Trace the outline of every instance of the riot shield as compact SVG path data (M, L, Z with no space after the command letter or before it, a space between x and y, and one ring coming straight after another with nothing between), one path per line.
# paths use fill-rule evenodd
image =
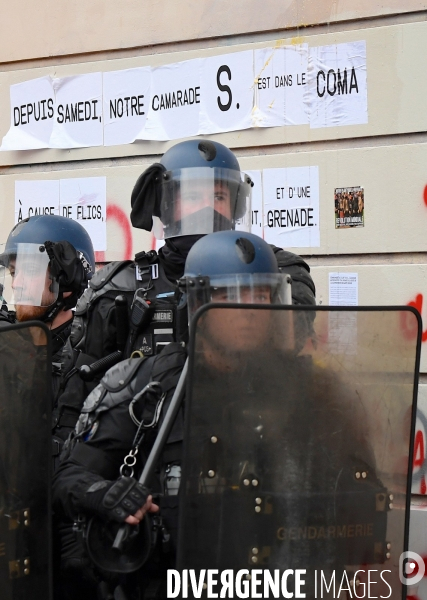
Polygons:
M0 408L0 596L2 600L48 600L52 597L50 572L51 558L50 479L51 451L51 392L50 375L51 367L48 328L41 323L29 322L25 324L0 327L0 387L1 391Z
M244 573L249 580L258 568L264 580L283 586L282 576L291 594L300 569L305 585L299 589L309 598L347 597L375 597L402 598L404 590L399 578L399 558L406 549L416 390L420 345L420 317L411 308L352 308L207 305L200 310L192 325L188 386L186 402L186 426L178 550L178 571L214 569ZM285 597L266 595L245 597Z

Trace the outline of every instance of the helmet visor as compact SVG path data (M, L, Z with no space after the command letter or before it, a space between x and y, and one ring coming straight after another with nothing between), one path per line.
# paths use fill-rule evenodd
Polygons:
M290 305L292 301L291 280L287 274L279 273L240 274L211 277L209 286L198 285L198 278L192 278L194 284L187 285L187 297L189 316L190 320L199 307L209 302L222 303L255 304L273 304Z
M49 267L49 257L44 246L39 244L17 243L14 253L4 253L0 255L0 283L3 287L2 295L9 308L19 305L46 307L54 303L58 297L59 286L57 281L51 278Z
M186 235L209 234L215 231L232 230L238 222L241 230L249 231L251 210L251 194L252 182L249 176L242 172L230 169L200 167L165 171L161 191L160 214L153 219L153 233L159 239Z

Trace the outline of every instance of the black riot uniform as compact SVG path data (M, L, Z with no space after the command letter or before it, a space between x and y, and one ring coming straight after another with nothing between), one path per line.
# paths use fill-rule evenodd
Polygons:
M256 480L260 482L256 495L264 498L267 489L270 504L281 503L280 513L293 515L288 524L279 520L273 527L282 538L269 558L269 568L280 568L285 564L291 568L322 567L325 571L344 567L344 563L337 558L335 545L326 555L324 540L301 549L289 536L290 528L310 521L306 515L311 515L319 530L319 523L326 523L336 509L337 493L347 493L354 488L354 472L368 472L366 487L382 488L375 475L373 457L360 428L361 416L353 413L354 403L335 377L313 363L309 357L293 357L277 355L274 360L263 361L258 357L248 361L243 371L225 373L218 384L207 393L203 390L205 405L213 408L191 423L195 438L193 445L201 450L203 470L201 475L199 464L189 465L185 501L197 497L201 486L207 491L194 514L190 511L191 526L186 548L204 548L203 555L187 552L183 568L245 568L254 512L252 495L233 496L233 492ZM88 519L97 512L87 490L106 480L112 485L134 444L139 422L152 423L164 391L166 396L159 421L147 431L139 448L137 468L139 473L163 418L186 357L186 351L180 344L170 344L159 356L147 359L129 359L112 368L85 402L74 437L69 442L54 481L54 510L75 523L83 513ZM181 474L184 413L181 411L164 450L151 491L160 506L160 515L153 518L158 534L156 545L151 558L123 587L129 600L136 585L143 598L165 598L166 569L175 568L178 518L178 491ZM206 418L221 424L220 439L229 439L231 444L215 446L218 456L214 456L206 435ZM71 543L64 553L65 567L86 565L88 560L81 548ZM91 584L87 579L82 588L93 595L106 574L95 567ZM224 497L228 503L223 512L222 535L218 537L217 522L211 517ZM205 365L199 367L199 381L212 379L218 374ZM208 475L209 468L227 464L221 475L221 481ZM138 398L137 394L150 382L159 381L163 388L155 388ZM285 363L289 389L285 390L276 373L283 371ZM298 460L314 449L312 461ZM225 532L240 530L240 535L229 538ZM264 440L279 439L282 445L263 443ZM217 542L206 545L194 535ZM301 438L301 421L305 423L307 434ZM111 578L111 592L119 581ZM221 563L217 562L218 546L221 550ZM285 474L287 493L283 494ZM198 394L197 383L192 395ZM331 419L336 427L331 431Z
M140 356L155 356L169 343L186 338L186 309L179 311L176 281L182 276L189 243L195 241L191 235L191 240L180 238L174 241L170 240L160 251L141 252L133 261L111 263L97 272L77 305L70 336L65 346L62 356L64 366L61 388L53 422L54 435L61 445L74 428L84 400L101 378L106 369L102 369L92 382L83 380L77 370L84 365L90 365L104 358L117 356L119 337L123 340L121 347L122 356L135 352ZM131 321L131 308L136 291L144 304L146 315L143 325L133 328ZM123 309L115 300L118 296L126 301Z
M89 519L95 512L91 499L87 505L87 490L93 486L106 480L112 485L118 477L126 456L135 446L135 437L139 428L137 423L142 421L147 424L142 441L138 447L138 459L135 469L139 472L150 450L171 398L186 358L186 352L181 344L171 343L158 355L146 359L140 358L128 359L111 368L86 400L73 436L67 441L60 466L55 475L53 502L55 513L62 518L62 565L64 585L72 590L77 581L78 593L93 597L100 582L108 578L107 574L92 566L82 545L82 538L71 531L70 524L77 521L80 514ZM174 564L177 522L177 497L180 473L183 432L183 417L181 413L177 419L159 464L152 492L161 509L161 517L156 523L158 534L152 558L139 574L139 585L143 590L148 586L150 590L146 598L165 598L161 587L165 579L165 570ZM142 395L138 394L150 382L158 383ZM119 581L113 579L111 585L116 586ZM112 511L107 517L114 518Z
M140 471L155 438L158 427L161 423L185 361L186 351L179 343L169 343L160 354L146 358L134 358L121 362L110 370L86 400L74 434L67 442L60 466L54 477L54 508L56 513L69 522L78 522L79 515L103 514L106 519L119 520L133 511L124 502L131 501L131 489L115 495L114 509L105 511L104 496L113 490L126 456L135 448L135 436L141 421L145 424L145 431L138 453ZM177 494L180 480L183 431L183 416L181 412L170 435L157 470L157 479L153 485L153 494L160 493L160 520L157 548L149 562L138 573L139 580L138 589L143 590L144 598L165 598L165 570L174 563L178 509ZM276 249L276 255L258 236L250 236L268 249L268 268L275 273L279 272L277 257L285 263L283 270L295 272L292 294L294 304L314 304L314 297L305 263L293 254ZM63 557L64 579L74 566L79 569L88 564L88 557L70 534L64 533ZM92 583L81 582L82 589L90 589L89 594L93 594L97 582L105 578L105 574L96 569L91 573ZM307 337L313 329L309 319L303 326ZM155 386L141 393L149 382L157 382ZM70 574L68 581L76 581L76 577ZM239 239L239 232L228 232ZM266 263L257 264L263 270ZM216 248L211 259L215 261Z
M192 372L197 373L192 392L193 402L202 404L202 408L191 415L189 426L192 438L190 453L185 455L185 489L181 497L186 506L195 506L186 511L182 525L186 532L185 539L181 538L183 557L179 568L201 569L205 568L232 569L248 568L251 558L247 552L255 547L254 568L293 569L342 569L355 556L365 557L355 541L353 553L347 550L345 562L342 543L339 556L332 531L352 521L348 515L338 514L341 500L362 487L353 474L363 472L369 474L363 484L369 493L373 487L379 492L384 490L375 474L375 462L363 428L363 413L356 411L357 400L332 372L313 363L311 357L278 353L265 357L262 352L258 356L242 357L237 369L219 374L215 367L196 357ZM200 460L193 455L195 448ZM338 521L339 526L329 527Z

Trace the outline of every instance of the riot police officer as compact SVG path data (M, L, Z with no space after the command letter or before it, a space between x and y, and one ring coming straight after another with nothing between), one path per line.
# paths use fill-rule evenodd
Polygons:
M46 446L49 442L44 430L50 410L49 401L53 404L58 390L61 372L62 349L70 333L74 308L95 270L95 257L91 240L85 229L76 221L55 215L38 215L19 222L11 231L0 257L0 278L3 299L15 310L17 322L23 324L34 321L38 321L47 325L49 331L41 327L19 328L4 332L0 340L2 359L2 377L5 394L8 388L15 389L17 412L20 407L23 412L13 423L13 410L6 411L6 403L2 415L2 465L8 474L12 470L17 481L15 488L26 491L23 495L31 508L47 500L49 475L52 466L47 463ZM2 501L2 510L7 507L6 513L19 505L9 476L8 483L0 486L2 495L6 489L6 500ZM46 377L47 345L50 341L52 367L51 389L46 389ZM51 526L44 521L37 526L37 521L43 520L43 509L35 508L38 517L33 524L35 528L42 527L47 540ZM53 438L52 443L52 453L54 461L59 455L59 443ZM8 462L10 455L17 461L26 464L12 469ZM25 390L33 406L24 409ZM19 453L27 455L20 459ZM9 433L8 428L16 433Z
M111 368L86 400L74 434L68 441L61 464L54 478L54 507L57 512L79 524L94 515L106 523L125 522L133 526L146 522L145 513L157 514L159 501L161 522L157 521L157 543L150 559L138 574L138 585L145 599L166 597L164 588L166 568L173 566L177 527L178 492L181 470L181 457L183 433L183 413L179 414L165 447L151 491L140 485L129 473L129 458L136 457L136 469L141 469L155 439L157 430L163 419L186 358L186 350L180 343L170 343L159 355L148 358L130 358ZM211 234L199 240L189 252L185 272L190 280L193 274L205 274L212 277L212 287L203 288L203 298L189 296L189 311L190 317L198 304L224 298L224 293L229 294L228 299L246 303L282 303L291 301L291 290L288 276L280 273L274 251L260 238L252 234L230 231ZM105 579L105 571L114 570L114 556L110 556L105 542L102 547L101 570L95 570L92 581ZM243 318L241 325L242 344L247 344L252 337L250 323ZM87 558L80 553L80 557L64 553L65 562L68 566L87 563ZM224 291L223 285L216 286L215 275L228 281ZM300 297L311 298L311 294L302 292L305 283L299 282ZM81 586L93 595L95 590L87 582ZM307 319L305 336L312 332L312 323ZM127 589L128 597L132 597L133 582ZM69 575L68 582L75 581L75 577ZM160 502L156 497L160 493Z
M208 568L240 570L245 568L294 569L340 569L357 557L362 563L374 546L368 534L358 547L346 553L343 543L338 551L332 531L345 530L349 523L358 522L353 504L347 499L360 495L367 503L384 490L375 473L375 465L362 423L363 417L357 393L345 387L336 373L313 360L313 323L316 312L310 306L288 311L273 305L291 304L285 275L276 273L273 254L260 252L259 244L250 234L224 233L209 235L195 245L186 265L188 304L192 315L198 310L191 324L189 386L190 395L186 397L186 432L180 525L186 533L179 536L179 570ZM211 257L210 239L216 239L219 246ZM359 484L356 474L364 472L366 486ZM210 301L221 302L222 306L209 308ZM360 517L360 522L373 517L373 513ZM331 538L322 546L326 530ZM311 582L308 597L315 597ZM228 307L227 303L238 303L243 306Z
M181 483L177 573L184 585L184 571L192 570L198 576L207 568L219 570L221 582L225 573L265 573L271 576L286 573L289 596L298 586L297 570L306 575L304 592L308 598L316 597L316 572L348 581L359 565L386 561L387 508L375 506L376 498L388 498L388 490L379 478L380 468L365 426L366 408L377 394L367 382L363 370L349 378L344 360L348 347L341 352L330 344L326 335L315 336L312 325L319 311L322 331L329 313L310 306L285 308L287 294L286 280L275 272L274 256L260 253L259 243L249 234L222 232L200 240L189 254L186 267L188 303L191 313L197 310L191 322L189 384L187 388L184 467ZM217 249L212 253L209 242L217 239ZM363 354L367 345L365 339L359 350ZM223 304L209 307L212 300Z
M149 357L158 354L168 343L185 340L187 335L187 314L178 306L176 281L183 275L186 257L193 244L203 236L212 232L235 229L237 223L250 217L251 178L241 171L237 158L228 148L217 142L206 140L189 140L175 145L164 154L159 162L146 169L136 182L131 198L131 220L134 227L154 232L157 237L166 241L158 254L154 251L137 253L133 262L127 261L111 263L96 273L76 309L76 316L69 340L64 350L64 377L54 421L55 435L64 441L76 422L84 400L109 366L135 352ZM295 303L314 302L315 290L308 265L297 255L274 247L277 261L281 269L292 274L294 282L293 291ZM80 377L78 371L83 366L92 365L85 382ZM107 356L108 361L98 362Z
M70 219L54 215L39 215L25 219L14 226L9 235L0 259L0 281L3 287L3 297L9 308L14 307L16 312L16 321L21 322L36 320L46 323L51 331L53 373L53 391L54 397L59 387L62 349L70 333L73 316L73 309L95 271L95 257L91 240L85 229L78 223Z

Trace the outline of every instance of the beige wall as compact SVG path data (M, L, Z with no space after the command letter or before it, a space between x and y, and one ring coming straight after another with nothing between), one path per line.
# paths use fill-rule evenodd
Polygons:
M331 268L355 271L373 261L370 278L360 277L360 302L396 304L410 301L415 292L427 297L426 198L427 174L427 0L321 0L262 0L247 0L243 2L158 0L128 1L125 6L112 0L32 3L21 0L11 4L3 0L0 45L0 138L6 134L10 122L9 85L45 75L55 77L149 65L156 66L193 58L292 43L307 43L310 47L361 40L366 41L368 102L368 124L312 129L307 125L254 129L212 136L234 149L245 169L314 165L319 167L320 199L320 247L293 249L311 258L323 303L327 303L327 273ZM4 240L13 222L15 180L20 179L50 179L107 175L107 250L100 258L114 261L153 244L151 236L122 225L112 216L118 211L128 219L130 193L139 172L175 142L138 142L129 145L63 150L0 152L0 241ZM333 200L334 187L360 185L365 189L366 227L353 230L334 229ZM402 272L413 272L407 294L403 293L401 277L388 274L387 294L373 284L375 272L383 282L385 273ZM414 270L407 267L410 262L418 265ZM423 311L427 319L427 299Z
M9 128L9 89L11 84L48 74L57 77L96 71L108 71L147 65L157 66L190 58L232 52L284 43L306 43L312 46L366 40L369 120L366 125L312 129L302 126L255 129L218 135L217 139L235 149L246 169L291 166L318 165L320 179L321 247L298 249L305 255L336 256L335 265L352 257L356 266L362 254L374 253L387 265L391 254L399 252L400 260L405 261L405 253L417 253L418 260L424 260L427 209L423 195L427 179L426 165L427 89L427 0L368 0L356 2L349 0L282 0L246 0L242 2L157 0L129 1L124 5L110 0L36 3L19 0L11 4L2 0L2 34L0 38L0 138ZM108 200L127 213L129 196L134 180L145 165L172 144L164 142L138 142L129 145L68 150L44 150L0 153L0 238L4 238L13 222L14 184L15 179L54 178L106 174ZM355 231L335 231L331 212L333 188L342 185L364 185L366 195L366 227ZM106 260L122 257L122 243L110 222ZM137 232L132 232L132 247L151 241ZM390 292L390 304L395 301L396 292ZM420 289L425 286L427 294L427 281L420 281Z
M234 148L244 169L318 165L320 185L320 248L296 248L312 265L320 303L328 304L328 273L336 271L359 273L359 304L417 304L427 322L427 0L225 0L124 0L82 0L31 2L1 0L0 71L0 138L9 130L9 85L48 74L57 77L97 71L109 71L144 65L157 66L191 58L287 43L306 43L312 46L366 40L369 120L366 125L316 129L302 126L255 129L218 135L216 139ZM20 179L52 179L106 175L107 181L107 206L111 209L107 221L107 251L100 258L111 260L126 258L134 252L152 247L151 235L131 229L129 221L120 224L114 214L129 215L130 193L138 174L172 144L164 142L139 142L129 145L68 150L46 150L0 153L0 243L13 225L15 180ZM361 185L365 188L366 227L352 230L334 229L333 196L334 187ZM427 397L427 343L425 339L421 364L422 398ZM427 402L423 402L422 411L427 414Z
M316 265L322 262L322 257L326 255L337 257L335 264L339 264L345 254L347 265L351 255L356 266L366 254L375 254L386 264L391 263L387 253L399 253L401 258L427 255L425 227L427 220L427 207L424 201L424 190L427 184L427 143L418 143L375 147L312 150L308 151L258 155L249 150L251 155L240 157L240 165L245 171L272 168L318 166L320 185L320 247L287 248L295 252L316 257ZM0 197L8 200L0 203L0 237L5 240L14 222L14 191L15 179L28 180L107 176L107 207L120 209L127 217L133 252L139 251L141 244L148 246L152 243L149 234L131 228L129 219L130 197L135 181L143 169L150 164L146 156L142 163L137 165L110 164L107 168L84 160L77 168L61 162L59 171L50 164L35 170L24 169L19 175L9 172L0 178ZM358 229L335 229L334 198L334 188L361 185L365 191L365 227ZM108 245L105 260L117 260L127 258L123 250L123 239L113 233L116 224L107 219L107 235ZM397 303L402 284L396 276L395 290L376 299L376 286L371 287L363 303ZM328 298L324 296L323 303L328 304ZM381 263L376 265L374 269L381 269Z
M425 0L334 0L240 0L233 2L226 0L206 1L188 0L184 2L176 0L127 0L123 3L115 0L70 0L66 2L51 0L42 3L20 0L12 3L2 0L1 6L2 22L2 34L0 38L0 55L2 61L13 61L143 47L154 45L218 38L221 45L227 45L226 36L244 35L297 28L302 29L319 24L328 26L333 23L420 11L427 8Z
M286 150L296 143L342 140L360 138L371 138L369 143L373 145L379 136L411 133L425 131L427 127L427 112L424 107L427 94L427 61L419 58L427 55L427 22L384 25L373 28L366 28L367 22L362 23L354 30L295 36L285 32L280 36L263 42L237 43L225 48L212 47L212 41L207 42L199 49L169 51L161 54L152 54L121 59L96 57L88 62L80 62L76 56L65 63L41 66L36 62L30 66L17 64L12 68L0 73L0 107L0 139L6 134L10 125L9 93L10 85L49 75L53 77L64 77L87 73L113 71L136 67L148 66L155 67L195 58L294 43L306 43L310 47L347 43L362 40L366 42L367 64L368 108L369 120L367 124L313 129L306 125L253 129L220 134L212 137L233 148L245 148L250 154L256 154L258 148L273 146ZM0 166L4 165L63 162L160 154L176 142L137 142L129 145L61 150L50 149L33 152L0 152Z
M245 170L308 165L319 166L320 202L320 247L293 249L304 255L312 266L319 304L329 303L328 277L330 272L357 272L359 277L359 304L416 305L427 323L427 0L187 0L79 0L57 1L1 0L0 71L0 139L9 130L9 85L48 74L54 77L148 65L157 66L192 58L287 43L308 43L310 47L361 40L366 40L369 119L367 125L314 129L304 126L253 129L214 136L235 150ZM137 176L172 144L165 142L139 142L129 145L68 150L0 152L0 242L4 241L14 221L14 181L24 179L54 179L105 175L107 180L107 250L97 258L112 261L131 257L134 252L152 247L152 235L131 228L128 217L131 191ZM335 230L333 196L335 187L361 185L365 190L365 228ZM427 325L424 325L419 419L417 425L427 449L427 358ZM417 511L412 534L413 549L427 555L425 511ZM417 494L426 494L425 480L419 478L412 491ZM427 598L427 585L424 580L418 591L419 598ZM415 535L423 530L421 542Z

